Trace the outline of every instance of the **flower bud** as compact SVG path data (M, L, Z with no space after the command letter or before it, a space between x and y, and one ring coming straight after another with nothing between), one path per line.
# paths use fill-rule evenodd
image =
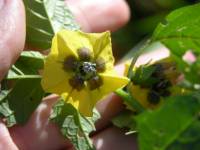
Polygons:
M173 96L189 92L191 92L180 85L184 78L180 71L177 67L178 67L176 61L170 56L168 54L166 58L161 58L160 60L154 59L157 61L149 61L148 63L142 64L138 66L134 66L132 75L131 79L132 83L129 88L130 94L145 108L155 109L156 108L163 104L166 99L166 97ZM129 67L130 67L130 62L129 60L126 64L126 68L125 75L127 75ZM129 104L125 104L130 108Z

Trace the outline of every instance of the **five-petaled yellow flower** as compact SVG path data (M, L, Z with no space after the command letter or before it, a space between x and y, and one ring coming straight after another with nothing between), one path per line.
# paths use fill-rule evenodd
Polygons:
M53 39L52 43L51 52L47 57L45 61L44 71L43 74L42 85L45 91L58 94L65 98L67 103L70 103L85 116L91 116L93 108L98 100L102 99L102 97L115 90L124 86L128 83L128 79L124 77L117 76L115 72L113 67L114 59L112 53L111 43L110 32L96 33L84 33L80 31L74 31L62 30L57 33Z

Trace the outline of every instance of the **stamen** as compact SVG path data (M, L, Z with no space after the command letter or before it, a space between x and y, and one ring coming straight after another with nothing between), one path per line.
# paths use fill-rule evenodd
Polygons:
M100 87L103 83L102 79L100 78L102 77L96 76L94 77L88 81L89 87L90 90L94 90Z
M92 90L99 88L103 83L102 79L98 76L98 72L102 72L105 71L105 63L104 59L100 57L101 58L96 59L96 61L94 62L90 62L91 57L91 53L89 49L84 47L77 50L79 58L77 61L77 58L74 56L70 56L65 59L63 67L66 71L71 71L75 74L74 75L73 77L69 79L69 83L72 87L73 88L79 91L83 89L85 85L84 83L87 82L89 86L89 89Z
M63 65L63 69L66 71L75 71L76 68L78 63L77 58L74 56L68 56L64 61Z
M82 90L84 87L84 81L81 76L76 75L74 76L73 77L69 79L69 83L72 87L78 91Z
M97 58L95 62L96 64L96 68L98 72L104 72L106 68L105 64L105 60L103 58L99 57L100 58Z
M82 61L89 61L91 58L91 51L87 48L84 47L79 49L78 50L79 59Z

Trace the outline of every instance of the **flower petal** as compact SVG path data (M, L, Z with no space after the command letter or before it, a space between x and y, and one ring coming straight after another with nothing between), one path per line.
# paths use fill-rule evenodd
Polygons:
M145 108L147 108L154 109L163 104L163 102L164 102L162 98L160 100L158 104L152 104L148 101L148 97L149 89L145 89L140 87L141 86L136 85L132 85L130 88L132 96ZM129 109L129 106L128 107Z
M100 88L102 94L104 94L104 95L114 91L119 88L121 88L127 84L128 84L129 80L127 77L114 75L112 74L104 74L106 73L102 74L104 73L100 74L100 75L103 80L103 84Z
M66 89L69 90L71 89L71 87L68 83L68 81L70 77L70 73L66 73L63 69L63 65L62 63L57 61L55 58L51 57L47 57L45 63L42 81L41 82L42 86L45 91L54 93L59 94L63 91L65 90L66 93ZM62 84L62 87L60 87L61 85L59 84ZM59 89L55 89L58 88L59 86ZM62 88L62 91L58 91L61 90Z
M84 115L85 116L92 116L92 113L93 109L98 101L102 99L102 97L110 93L111 92L115 91L115 90L124 86L129 82L128 78L124 77L115 76L111 74L102 74L99 76L101 76L103 80L103 84L99 89L91 91L89 89L87 86L82 90L81 91L73 90L74 91L70 94L70 98L67 102L72 104L76 109L80 111L80 113Z
M108 70L113 69L114 58L112 52L112 46L111 41L110 32L106 31L108 32L98 33L91 33L87 35L88 38L93 46L94 52L94 59L103 58L105 61L106 65L106 69Z
M80 91L74 90L73 91L70 95L71 98L67 102L72 104L77 110L79 110L80 113L85 116L91 117L93 113L93 109L96 103L94 103L94 102L90 97L89 92L86 87L85 89L84 87L84 89Z
M62 37L62 33L61 31L57 33L54 37L52 41L51 51L50 52L48 56L49 57L51 57L56 58L56 59L61 61L62 63L66 57L70 55L76 56L76 53L72 50L74 49L70 49L67 45L65 41L63 35Z
M90 49L92 52L93 50L93 48L90 42L84 32L78 31L62 30L58 32L56 37L58 46L58 49L59 57L63 58L61 57L64 55L66 55L66 53L70 53L70 54L75 56L78 57L77 52L78 49L84 47Z
M117 75L107 74L104 73L100 74L101 77L103 81L103 85L99 88L95 90L91 91L89 91L91 101L96 104L97 102L98 101L102 99L102 98L110 93L115 91L116 89L121 88L126 85L129 81L129 79L125 77L115 76Z

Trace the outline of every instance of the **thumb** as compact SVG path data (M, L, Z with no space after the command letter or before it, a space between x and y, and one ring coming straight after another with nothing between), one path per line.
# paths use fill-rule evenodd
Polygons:
M11 64L13 64L19 55L21 51L23 48L25 40L25 16L23 4L21 0L0 0L0 36L1 34L0 43L0 82L4 76L9 68L10 68Z

